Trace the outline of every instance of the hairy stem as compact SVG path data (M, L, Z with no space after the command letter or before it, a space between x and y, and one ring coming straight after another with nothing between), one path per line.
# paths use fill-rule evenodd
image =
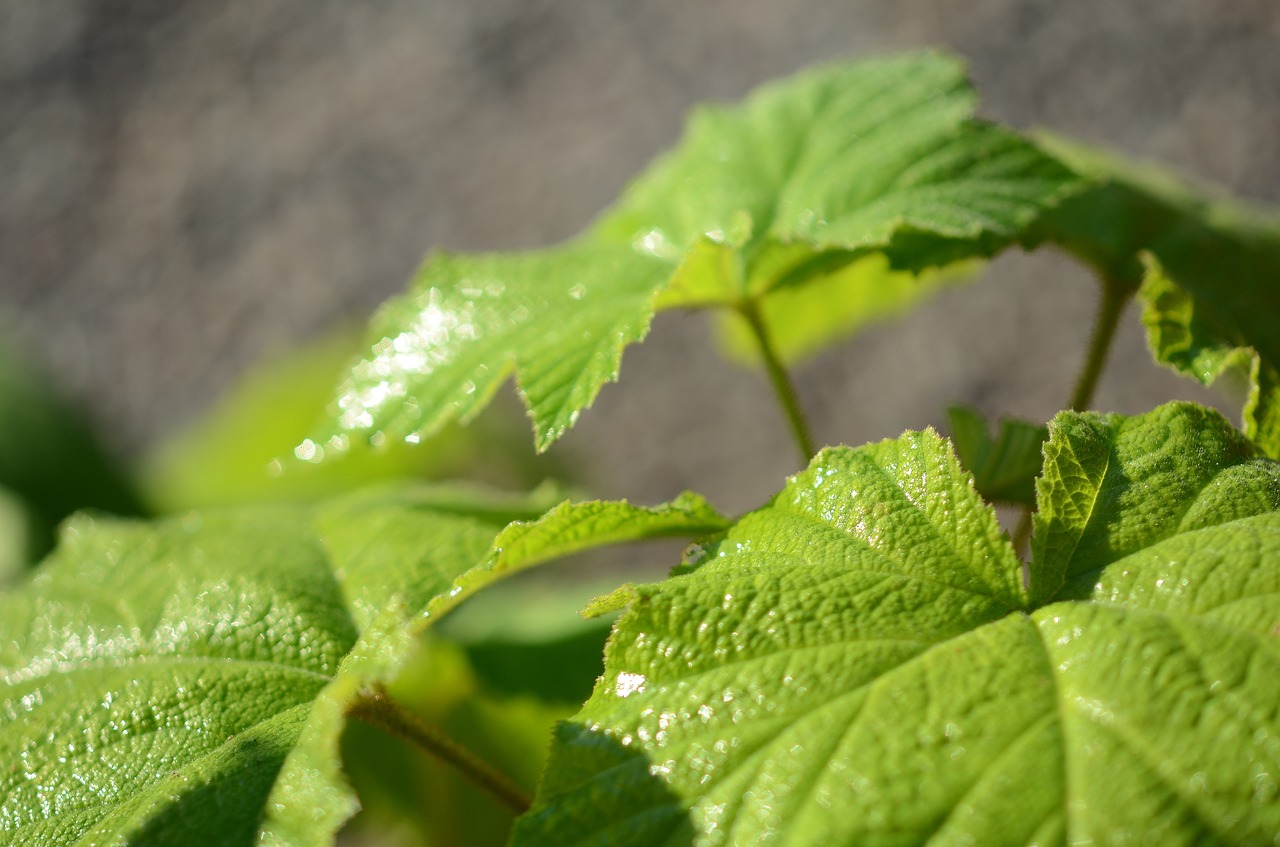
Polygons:
M379 687L356 703L351 712L352 716L410 742L451 765L476 784L487 791L518 815L528 810L532 801L528 794L508 777L464 747L407 711L387 695L387 691Z
M1079 411L1085 410L1092 402L1099 378L1107 360L1122 313L1133 293L1131 289L1103 280L1101 297L1085 360L1076 382L1068 408Z
M739 311L747 321L757 342L763 362L776 395L790 425L796 444L802 455L802 461L807 462L815 453L814 440L811 434L804 414L800 406L794 385L773 344L756 303L748 300L739 306Z

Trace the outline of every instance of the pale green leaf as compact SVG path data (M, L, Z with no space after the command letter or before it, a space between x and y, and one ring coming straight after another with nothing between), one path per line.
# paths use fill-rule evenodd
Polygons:
M309 461L292 461L294 448L309 435L333 396L333 377L360 347L360 332L338 331L255 365L195 422L164 441L144 458L143 484L151 505L163 512L256 502L316 501L364 486L398 480L456 479L465 477L514 488L531 487L553 471L523 443L521 424L516 415L486 415L466 429L456 425L444 428L429 445L413 445L398 441L374 446L359 440L327 456L326 444L313 445Z
M817 68L760 89L740 105L695 111L683 141L631 185L617 205L585 234L559 247L506 255L430 257L405 296L386 305L373 324L371 349L342 386L335 415L339 435L394 440L425 438L451 419L469 420L512 373L530 411L540 451L564 434L605 383L617 378L623 348L644 338L656 307L738 306L774 291L821 279L868 252L883 251L897 267L918 270L994 253L1018 238L1039 213L1078 185L1072 173L1016 134L973 118L974 95L957 60L934 53L916 54ZM843 328L863 322L857 303L880 314L919 295L895 278L892 292L876 297L854 284L853 304L840 307Z
M1045 594L1037 582L1060 565L1034 562L1027 582L1013 549L942 441L927 433L861 448L824 451L774 499L710 542L690 570L663 583L634 589L606 652L606 671L580 715L560 726L534 809L518 823L515 844L1027 845L1118 844L1136 838L1170 845L1270 845L1280 826L1280 638L1280 521L1277 464L1239 453L1243 443L1225 422L1194 406L1170 406L1130 420L1064 413L1055 422L1045 475L1074 489L1100 477L1096 517L1118 528L1117 546L1080 544L1072 570L1094 574L1084 594ZM1187 461L1190 481L1167 496L1150 466L1174 465ZM1083 536L1091 531L1087 498L1067 496ZM1194 455L1173 434L1201 431ZM1110 476L1096 461L1110 450L1119 456Z
M814 355L834 342L852 336L865 327L901 314L940 290L964 280L974 270L973 263L963 263L916 274L891 269L884 254L872 254L847 264L831 273L814 277L802 285L793 285L774 289L760 303L761 316L770 333L774 348L785 363L796 363ZM736 312L722 311L716 314L717 337L721 347L732 359L755 364L760 362L758 343L747 322Z
M1243 207L1208 189L1197 189L1154 167L1131 162L1050 136L1041 140L1071 165L1097 181L1093 189L1072 197L1046 215L1034 230L1035 238L1059 242L1096 267L1108 285L1138 292L1149 345L1156 360L1208 386L1227 372L1245 378L1249 387L1243 414L1244 430L1269 455L1280 458L1280 212Z
M973 474L976 488L983 497L991 502L1014 503L1030 506L1035 503L1035 479L1040 473L1042 462L1042 446L1049 436L1045 426L1011 418L1001 418L995 439L990 435L985 417L978 411L969 407L953 406L948 409L951 436L961 464Z
M51 561L28 586L0 599L0 758L11 764L0 777L0 844L45 845L132 843L176 845L325 844L357 805L341 773L339 741L349 710L370 686L390 682L413 646L415 635L440 616L427 608L442 598L452 605L506 574L548 558L550 551L587 548L591 541L574 534L573 507L557 508L550 528L522 527L524 536L541 540L501 568L492 542L508 521L535 518L549 506L546 493L529 498L487 496L468 490L416 488L371 492L312 507L284 506L201 512L150 524L81 517L71 523ZM675 534L682 518L694 533L708 530L702 503L653 523L658 510L615 508L609 521L615 538ZM627 512L636 513L639 529L625 529ZM582 504L578 508L598 516L600 504Z

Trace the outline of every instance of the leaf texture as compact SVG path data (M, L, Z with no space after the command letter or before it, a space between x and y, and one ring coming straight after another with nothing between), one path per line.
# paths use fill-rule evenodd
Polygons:
M341 770L339 739L349 712L370 687L391 681L413 646L415 636L445 611L498 577L545 560L558 549L590 547L590 540L562 538L557 528L573 528L575 507L599 519L599 504L561 505L552 514L555 527L523 526L524 548L505 557L491 547L510 520L537 518L548 507L547 496L503 497L456 489L415 488L374 491L323 504L199 512L153 524L81 517L70 523L52 560L25 589L0 598L0 757L9 764L0 776L0 844L315 845L331 843L334 832L357 808ZM612 510L613 537L644 538L651 533L712 532L724 523L705 503L688 496L678 505L654 510L615 505ZM626 515L633 515L639 527L627 532Z
M679 577L632 590L607 650L605 674L581 714L560 726L535 808L518 823L515 844L701 844L858 845L1123 843L1140 835L1162 844L1269 844L1280 827L1280 711L1280 510L1277 464L1257 457L1223 420L1197 407L1176 404L1132 419L1063 413L1051 428L1035 560L1026 571L943 441L926 432L866 447L825 450L771 502L704 546ZM1183 464L1186 478L1169 490Z

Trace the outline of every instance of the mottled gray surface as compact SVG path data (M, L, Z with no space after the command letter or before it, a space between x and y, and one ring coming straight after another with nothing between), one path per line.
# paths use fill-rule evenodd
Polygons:
M344 315L363 312L399 290L429 246L499 250L548 243L577 231L656 152L675 140L686 108L701 99L737 97L758 83L816 60L946 44L969 58L988 115L1021 126L1040 125L1170 162L1260 201L1280 202L1280 6L1271 0L882 2L609 0L361 3L313 0L0 0L0 307L122 449L135 452L196 413L258 356L310 336ZM959 400L1043 420L1065 401L1087 331L1095 293L1085 274L1056 256L1007 256L979 284L947 294L904 321L869 332L802 369L797 377L822 441L857 443L940 421L944 405ZM611 386L562 445L593 466L602 492L652 500L697 486L731 509L752 505L797 465L764 381L715 359L699 316L669 315L626 357L622 385ZM1131 313L1097 404L1134 413L1170 396L1207 396L1151 366Z

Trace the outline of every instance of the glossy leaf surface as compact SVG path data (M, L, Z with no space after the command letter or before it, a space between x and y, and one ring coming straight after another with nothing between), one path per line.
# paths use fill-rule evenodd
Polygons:
M1069 199L1042 220L1036 230L1038 236L1059 242L1095 266L1108 284L1138 291L1151 350L1157 360L1208 386L1226 372L1242 376L1250 386L1243 414L1246 433L1272 457L1280 457L1280 322L1275 320L1275 309L1280 300L1280 212L1249 209L1206 190L1197 190L1160 169L1128 161L1048 136L1042 140L1077 169L1099 181L1093 189Z
M413 646L413 637L445 609L502 575L547 559L546 550L590 544L528 526L523 533L541 541L505 557L490 550L497 534L512 519L536 517L547 508L547 497L510 498L460 490L420 488L368 492L316 507L284 506L201 513L151 524L81 518L71 524L52 560L30 585L0 599L0 754L9 765L0 777L0 843L30 845L125 843L170 844L325 844L356 806L340 770L339 740L348 712L370 685L389 682ZM716 529L704 504L687 497L689 534ZM628 508L644 528L653 510L618 507L613 522ZM673 535L679 508L668 508L660 531ZM557 526L572 526L573 506L554 511Z
M334 376L360 347L360 332L337 332L289 353L257 363L195 422L167 439L145 458L143 480L150 504L162 512L259 502L314 502L365 486L394 481L467 478L507 488L530 488L559 470L536 458L523 439L523 425L516 414L484 416L470 427L448 426L427 446L391 442L380 447L357 442L327 461L289 461L294 448L308 435L332 397ZM312 445L311 450L322 451L325 445Z
M1275 462L1257 458L1223 419L1196 407L1173 405L1134 419L1065 413L1055 420L1041 495L1042 534L1027 576L1004 535L941 438L923 432L862 448L825 450L769 504L705 545L681 576L617 596L628 605L606 653L606 672L581 714L560 727L535 809L518 823L516 844L714 844L847 845L1120 843L1139 834L1161 844L1268 844L1279 829L1280 702L1280 473ZM1160 489L1185 459L1189 438L1199 450L1183 484L1171 492ZM1089 578L1063 591L1063 570Z
M516 254L476 256L434 255L420 270L407 296L386 305L373 325L373 346L341 388L336 421L339 435L409 441L432 434L449 419L469 420L513 372L531 415L539 450L561 437L606 382L617 378L623 348L645 336L656 307L737 306L773 291L824 278L869 251L884 251L899 268L919 269L992 254L1017 238L1036 216L1077 184L1073 174L1015 134L972 118L975 98L958 61L931 52L819 68L759 90L740 105L696 111L679 146L656 162L588 232L563 246ZM845 323L864 321L857 309L843 308ZM882 300L855 293L872 308L883 310Z
M990 435L985 417L972 407L954 406L947 410L955 450L962 465L973 474L976 489L987 501L1033 505L1035 501L1035 481L1041 470L1043 443L1049 438L1046 426L1011 418L1001 418L995 438Z

